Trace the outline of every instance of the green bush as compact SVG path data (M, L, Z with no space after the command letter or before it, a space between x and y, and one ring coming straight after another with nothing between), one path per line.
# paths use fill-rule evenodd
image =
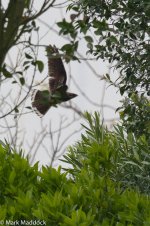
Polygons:
M38 170L38 163L31 167L27 159L22 156L21 151L19 155L7 145L1 144L0 147L0 203L0 220L19 220L23 218L28 219L32 218L31 210L34 206L39 193L37 189L38 183L37 177L39 173Z
M127 133L123 127L119 125L115 127L113 132L109 131L101 125L99 116L96 112L94 116L92 116L86 112L86 116L88 124L87 126L83 125L85 129L85 134L82 134L82 139L74 147L70 147L68 154L63 157L65 157L65 161L70 163L73 167L73 169L69 169L69 171L75 178L76 172L78 176L78 174L82 168L86 167L94 172L94 174L106 177L107 176L117 183L121 183L122 188L131 188L138 190L143 193L149 194L150 188L149 177L150 179L150 147L148 141L144 135L137 137L132 133Z
M41 170L38 170L38 163L31 167L27 158L23 157L22 153L17 154L8 144L1 143L0 150L0 221L1 225L11 225L15 221L20 221L20 225L35 225L34 221L37 223L41 221L46 225L53 226L107 226L111 225L123 226L125 225L146 226L150 225L150 208L149 185L149 148L144 136L137 139L133 134L126 135L121 126L117 126L113 132L109 131L101 125L98 113L96 113L92 116L86 112L87 125L83 125L85 129L80 141L68 149L68 153L64 156L63 160L69 164L68 168L62 170L60 166L57 170L51 167L43 166Z
M144 134L149 144L150 144L150 100L142 95L140 96L134 93L132 93L131 97L124 100L123 105L120 109L122 109L122 111L120 113L120 118L122 119L123 125L128 130L126 131L131 132L135 134L135 136L139 137Z

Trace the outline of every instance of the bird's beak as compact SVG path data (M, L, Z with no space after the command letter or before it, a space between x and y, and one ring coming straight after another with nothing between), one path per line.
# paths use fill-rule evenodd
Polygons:
M77 94L67 92L67 94L69 97L69 99L72 99L78 96Z

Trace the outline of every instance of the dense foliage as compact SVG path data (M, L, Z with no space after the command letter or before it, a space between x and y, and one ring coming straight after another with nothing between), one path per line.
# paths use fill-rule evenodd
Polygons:
M149 75L150 71L150 67L149 63L150 59L149 50L150 52L149 41L149 36L150 32L149 28L150 14L150 6L147 0L130 0L118 1L114 0L110 1L88 0L81 0L75 1L71 0L68 8L71 12L71 22L64 20L57 25L61 28L60 33L70 35L71 43L63 47L63 50L69 50L67 53L75 51L83 38L87 43L87 51L96 57L97 60L99 58L109 60L109 62L114 63L115 68L120 68L120 80L119 82L121 95L126 91L129 93L141 91L146 92L149 96L150 84L150 79Z
M126 97L121 108L120 107L121 113L122 125L126 128L128 132L133 132L137 137L144 134L148 140L150 137L150 102L148 98L150 94L150 47L149 43L150 39L150 29L149 25L150 19L150 6L149 1L145 0L140 1L138 0L124 0L118 1L114 0L110 1L106 0L105 1L93 0L80 0L76 1L70 0L70 4L68 10L70 13L70 17L71 21L65 19L58 23L60 30L60 34L69 35L71 41L62 47L62 49L68 56L67 60L77 59L76 50L77 52L79 46L85 41L87 44L87 56L93 57L96 60L100 58L110 62L113 69L119 70L119 78L115 82L115 86L117 85L121 95L125 95ZM112 84L114 84L113 79L109 74L104 77Z
M132 133L128 137L121 127L116 127L113 133L104 128L100 122L99 116L96 112L94 116L86 113L87 123L84 127L86 132L82 136L80 141L68 150L68 154L64 156L63 160L72 166L62 171L61 168L55 169L51 167L42 167L41 171L38 170L38 163L31 167L27 158L23 158L21 151L19 155L7 144L2 143L0 147L0 198L0 221L6 223L8 220L13 222L16 220L19 222L24 221L24 225L30 222L32 226L34 221L44 222L48 225L63 226L99 226L118 225L122 226L127 225L134 225L136 226L149 225L150 219L149 177L150 167L149 148L144 135L137 140Z
M127 131L128 132L132 132L138 137L142 135L143 133L146 138L148 143L150 144L150 102L147 98L142 95L141 96L134 93L133 93L130 98L125 98L123 105L121 108L120 117L123 121L123 125L126 127Z

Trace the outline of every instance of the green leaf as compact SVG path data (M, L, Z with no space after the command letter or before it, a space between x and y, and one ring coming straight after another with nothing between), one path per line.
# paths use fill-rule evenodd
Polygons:
M90 36L85 36L84 39L88 42L93 42L93 38Z
M32 59L34 58L30 55L26 53L25 52L25 57L28 59Z
M17 71L14 73L18 74L23 75L23 72L21 71Z
M14 170L12 171L11 172L9 176L9 183L12 184L13 184L14 180L16 176L16 172Z
M32 107L28 106L24 108L31 110L32 110Z
M65 44L62 48L61 47L62 51L72 52L72 45L70 44Z
M26 65L32 62L29 61L25 61L23 64L24 67Z
M19 111L17 107L17 105L14 109L14 110L17 114Z
M106 78L110 81L110 76L107 72L106 74Z
M22 76L21 78L19 78L21 85L24 85L25 84L25 80Z
M87 43L87 48L91 49L89 50L93 49L93 44L90 42Z
M44 63L42 61L38 60L36 61L35 62L35 63L38 67L39 72L41 73L43 71L44 67Z
M115 36L111 36L110 39L110 40L112 43L116 43L117 45L118 41L117 38Z
M25 71L31 66L28 65L24 67L24 71Z
M11 78L12 77L12 73L11 73L6 69L3 70L3 75L7 78Z
M36 28L36 24L34 20L30 23L32 23L32 26Z
M129 35L132 39L136 40L138 38L131 32L130 31Z

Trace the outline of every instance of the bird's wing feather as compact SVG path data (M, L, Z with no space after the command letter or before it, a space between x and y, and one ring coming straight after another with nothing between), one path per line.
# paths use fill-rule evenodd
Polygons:
M50 105L48 101L45 97L45 95L43 95L43 92L39 90L34 89L32 92L31 96L32 106L35 112L39 117L43 117L49 109L50 107Z
M56 92L55 91L58 87L66 85L66 80L67 78L66 73L63 62L62 61L61 57L59 57L59 53L57 48L55 46L51 46L51 45L46 48L48 59L48 67L50 79L49 80L49 84L50 92L52 93Z

